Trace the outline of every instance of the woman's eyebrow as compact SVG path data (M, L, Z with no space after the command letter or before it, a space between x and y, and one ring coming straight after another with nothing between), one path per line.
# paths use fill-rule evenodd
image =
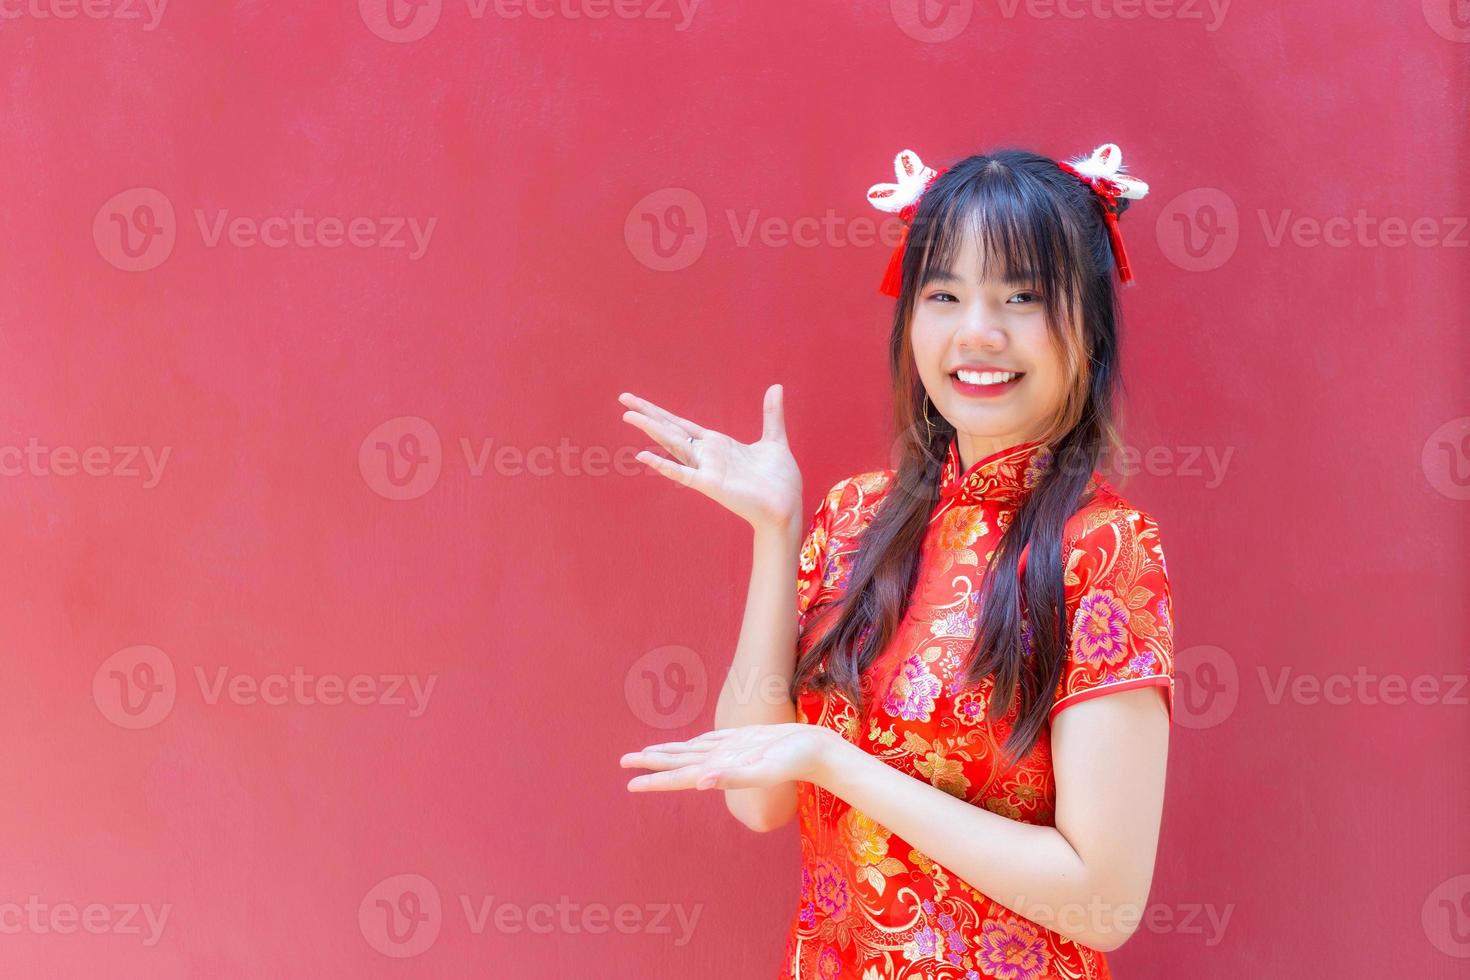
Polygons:
M1003 284L1007 286L1028 285L1037 281L1035 269L1025 268L1013 272L1002 280ZM962 282L963 278L952 271L935 269L929 272L924 279L926 285L932 282L936 282L948 284Z

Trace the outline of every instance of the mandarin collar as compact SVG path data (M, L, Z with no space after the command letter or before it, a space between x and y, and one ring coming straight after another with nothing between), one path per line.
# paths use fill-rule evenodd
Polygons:
M1037 483L1053 455L1042 440L1019 443L978 460L962 472L957 436L952 436L947 449L946 458L940 474L939 488L941 502L949 501L954 505L978 504L983 500L1018 505Z

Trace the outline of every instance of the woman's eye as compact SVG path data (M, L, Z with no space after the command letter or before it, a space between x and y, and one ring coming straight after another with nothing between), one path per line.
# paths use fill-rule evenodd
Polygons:
M955 301L955 298L950 294L942 292L938 292L930 295L929 299L936 300L947 299L947 301Z
M1040 294L1032 291L1023 291L1012 297L1013 300L1019 297L1029 297L1031 301L1037 301L1041 299ZM1023 299L1023 303L1027 301Z

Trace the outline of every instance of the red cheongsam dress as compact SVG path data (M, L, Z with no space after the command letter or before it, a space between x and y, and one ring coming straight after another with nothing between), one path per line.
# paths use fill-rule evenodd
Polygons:
M956 441L951 440L909 610L893 641L869 668L875 692L864 715L840 692L800 695L796 720L829 727L880 760L963 800L1018 821L1052 826L1056 797L1048 727L1028 756L1010 768L1001 768L1000 751L1019 713L1016 701L996 723L985 719L991 680L961 688L958 677L977 632L977 588L993 549L1051 454L1040 442L1018 444L977 461L962 473ZM811 782L799 782L800 897L788 934L781 980L1042 980L1111 977L1104 954L1068 939L1002 906L871 818ZM1089 698L1149 686L1162 687L1173 720L1173 640L1171 597L1158 529L1149 514L1131 506L1095 471L1096 495L1068 521L1064 536L1067 657L1051 716ZM802 625L846 588L860 531L868 524L895 473L884 469L852 476L833 486L817 509L801 550L797 608ZM805 652L814 638L804 634L798 645Z

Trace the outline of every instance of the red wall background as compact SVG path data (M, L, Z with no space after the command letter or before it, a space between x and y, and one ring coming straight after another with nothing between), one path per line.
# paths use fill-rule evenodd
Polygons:
M750 555L745 525L631 460L646 443L615 401L627 389L743 439L756 438L764 386L786 383L789 429L811 503L840 477L886 463L885 347L891 303L875 291L887 254L863 195L906 146L938 164L1006 142L1071 157L1113 140L1152 192L1123 221L1139 284L1127 293L1127 442L1141 454L1124 490L1161 521L1176 595L1181 703L1150 919L1112 960L1119 978L1463 976L1470 953L1466 564L1470 421L1466 381L1466 21L1461 4L948 3L908 0L804 4L579 0L148 4L141 0L0 0L0 283L0 652L0 974L22 977L774 977L797 892L795 826L760 836L735 823L716 794L627 794L620 753L705 730L736 637Z

